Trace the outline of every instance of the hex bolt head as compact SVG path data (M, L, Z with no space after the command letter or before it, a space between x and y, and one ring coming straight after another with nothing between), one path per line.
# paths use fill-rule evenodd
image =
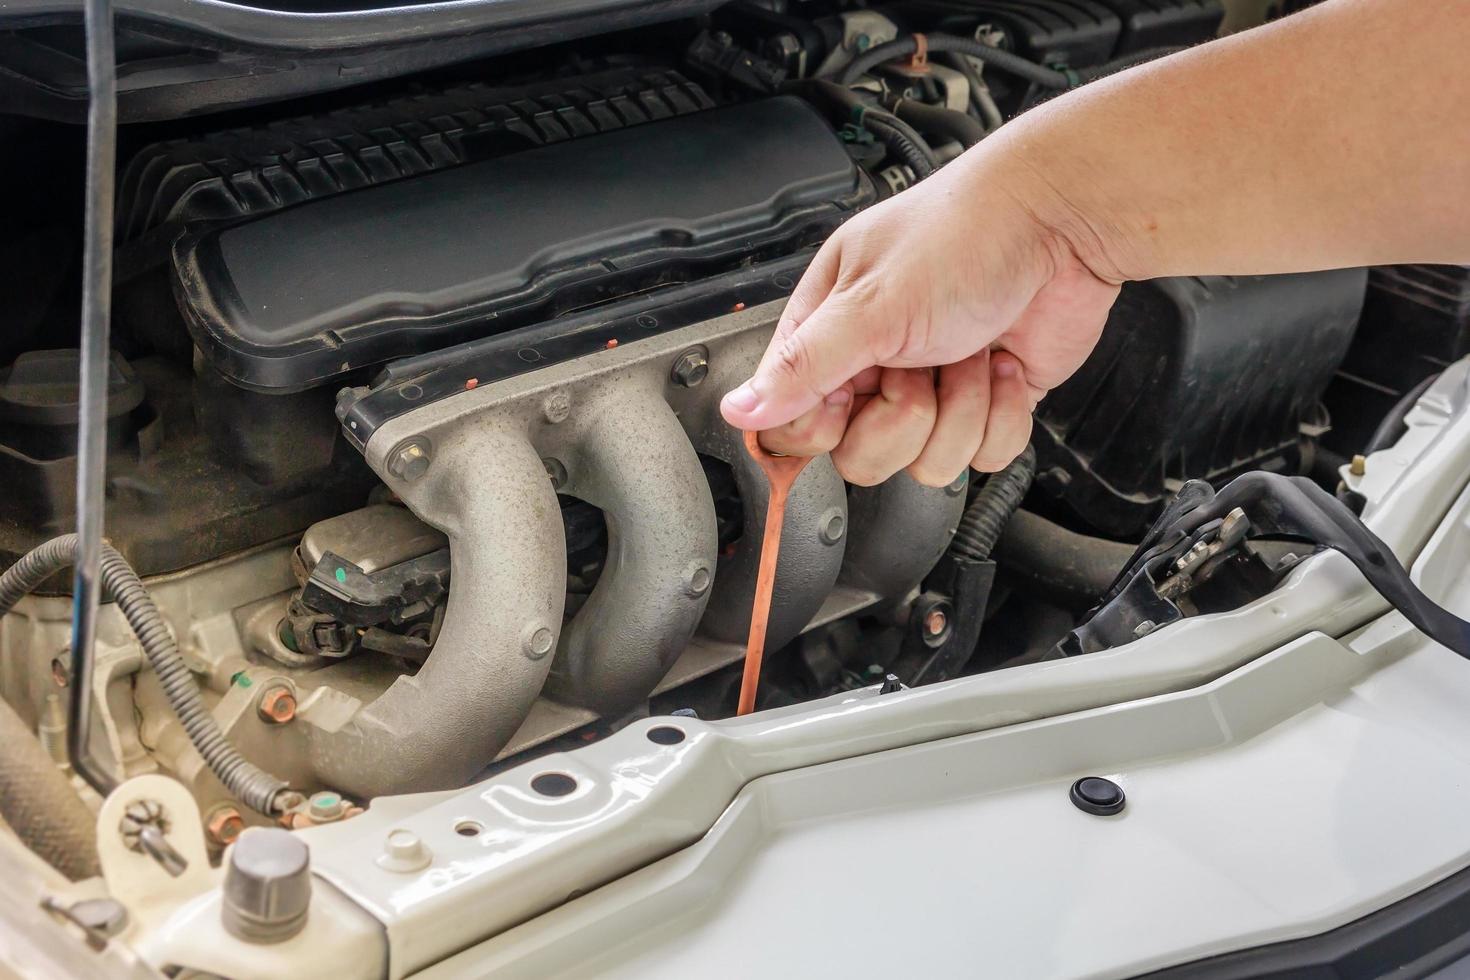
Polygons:
M532 626L525 631L525 638L523 642L523 650L530 659L538 660L551 652L555 644L555 636L551 629L543 626Z
M213 810L207 818L205 827L207 836L210 842L221 847L230 845L236 841L244 829L244 820L237 808L231 805L223 805Z
M845 532L845 516L841 508L833 507L824 512L819 520L819 537L824 544L834 545L841 540Z
M697 561L692 563L686 570L683 577L685 594L693 598L696 598L703 595L709 588L712 578L708 568L703 562Z
M299 933L306 923L311 895L309 849L299 837L285 829L256 827L244 832L228 853L228 863L222 891L222 924L231 934L248 942L264 944L281 942Z
M390 831L385 840L383 850L375 859L375 863L381 868L390 872L407 873L420 870L428 866L432 860L432 854L430 850L417 835L410 831L402 829Z
M674 383L682 387L689 388L697 386L707 378L709 371L708 350L700 346L686 350L677 357L671 371L671 377Z
M278 725L287 724L294 719L297 709L297 703L294 693L286 686L276 686L264 690L256 707L259 717L269 724Z
M417 480L425 474L431 462L430 446L427 440L421 437L413 437L402 442L389 453L387 465L390 473L397 478L411 482Z
M563 421L570 415L571 400L569 394L563 391L556 391L547 396L542 405L542 413L545 420L551 424L557 424Z

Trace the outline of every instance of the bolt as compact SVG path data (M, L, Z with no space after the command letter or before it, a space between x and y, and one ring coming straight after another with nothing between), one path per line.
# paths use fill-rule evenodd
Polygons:
M923 626L927 635L933 637L941 635L947 627L948 623L947 617L943 609L933 608L925 615Z
M422 477L429 467L431 460L428 441L420 437L415 437L402 442L390 452L388 466L391 474L406 481L413 481Z
M244 829L243 817L233 805L224 805L213 810L206 821L206 835L213 844L223 847L233 843Z
M568 473L563 463L553 457L546 457L542 459L543 466L555 490L561 490L568 482Z
M1349 467L1350 474L1354 476L1361 476L1365 475L1366 467L1366 456L1359 454L1352 457Z
M383 851L375 860L376 864L385 870L402 873L416 871L426 867L431 862L432 856L428 848L417 835L407 830L398 829L390 832L385 839Z
M684 575L685 593L691 597L698 597L702 595L708 590L711 580L710 572L706 566L700 562L696 561L689 566Z
M695 387L705 380L709 373L708 352L704 347L695 347L682 352L675 362L671 372L672 379L677 385L687 388Z
M571 405L570 395L563 391L557 391L550 394L544 401L542 405L542 415L548 423L555 424L562 422L568 417Z
M845 529L845 516L841 508L833 507L824 512L819 521L819 538L824 544L833 545L842 539Z
M537 627L528 630L523 645L524 652L530 659L537 660L549 653L554 646L555 636L549 628L543 627Z
M1141 638L1148 635L1157 628L1157 624L1151 620L1144 620L1137 625L1133 631L1135 638Z
M297 704L294 694L289 688L282 686L265 689L260 698L257 707L258 714L266 723L278 725L289 723L296 716Z

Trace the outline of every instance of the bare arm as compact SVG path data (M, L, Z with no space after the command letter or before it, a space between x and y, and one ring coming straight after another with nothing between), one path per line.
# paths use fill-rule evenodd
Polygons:
M1035 401L1073 373L1092 349L1121 281L1166 275L1268 273L1399 262L1470 262L1470 74L1461 51L1470 34L1470 3L1414 0L1329 0L1317 9L1096 82L1026 114L920 185L860 215L830 238L799 285L756 376L725 399L724 415L738 427L762 430L765 445L787 453L828 451L849 481L873 484L904 467L924 483L945 484L968 465L997 469L1025 448Z

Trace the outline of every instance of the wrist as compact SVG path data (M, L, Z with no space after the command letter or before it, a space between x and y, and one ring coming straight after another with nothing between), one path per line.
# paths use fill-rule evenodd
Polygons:
M1026 216L1039 241L1055 265L1080 262L1098 279L1113 284L1150 277L1157 227L1135 212L1116 190L1108 187L1100 175L1075 153L1076 142L1053 135L1063 126L1053 125L1046 112L1035 110L987 139L975 163L973 178L1003 192Z

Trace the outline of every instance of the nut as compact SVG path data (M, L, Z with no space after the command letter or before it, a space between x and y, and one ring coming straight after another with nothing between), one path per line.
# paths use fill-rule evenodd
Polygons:
M404 441L390 452L388 462L388 469L393 476L411 482L423 476L432 461L427 441L418 437Z
M295 695L290 689L283 686L266 689L262 694L258 703L257 710L260 717L269 724L285 724L291 722L296 715L297 705Z
M697 386L707 378L709 371L708 350L702 346L688 349L678 356L671 371L671 379L681 387L690 388Z
M213 810L206 821L206 834L211 843L220 846L227 846L237 839L244 828L243 818L235 806L225 805Z

